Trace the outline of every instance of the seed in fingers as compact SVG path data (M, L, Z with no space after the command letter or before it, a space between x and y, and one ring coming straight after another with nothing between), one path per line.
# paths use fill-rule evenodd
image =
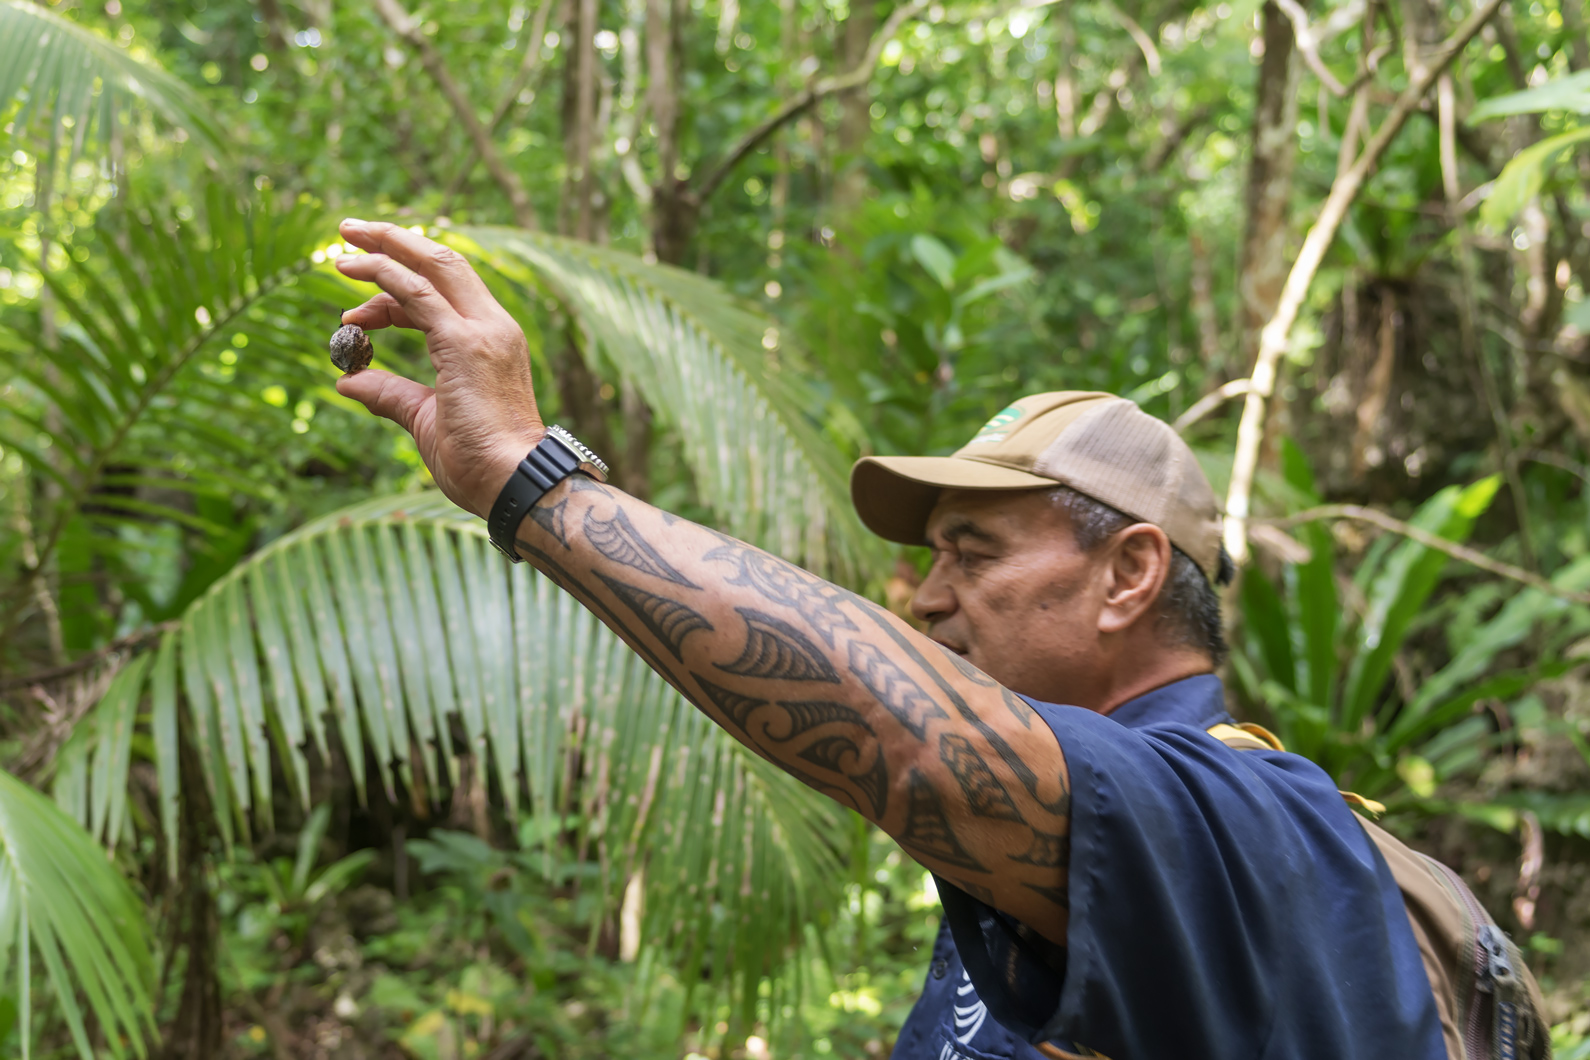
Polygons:
M334 333L330 340L330 359L335 366L348 374L357 373L370 365L373 355L373 345L362 328L353 324L345 324Z

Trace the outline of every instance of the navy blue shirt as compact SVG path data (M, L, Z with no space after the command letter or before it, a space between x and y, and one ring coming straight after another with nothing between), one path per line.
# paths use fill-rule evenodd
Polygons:
M1207 674L1166 685L1103 714L1028 700L1061 743L1072 782L1068 944L1058 947L942 880L937 880L945 915L924 990L896 1042L894 1060L1041 1060L1029 1042L1051 1042L1069 1051L1128 1060L1442 1060L1446 1055L1434 1000L1397 885L1384 861L1324 771L1302 757L1272 750L1231 750L1204 730L1228 719L1218 678Z

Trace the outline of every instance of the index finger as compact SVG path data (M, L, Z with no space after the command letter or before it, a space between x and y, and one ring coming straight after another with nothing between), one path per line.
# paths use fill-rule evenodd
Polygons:
M371 222L350 218L342 221L338 229L346 241L367 251L386 255L429 281L432 286L462 317L479 319L501 312L498 304L468 261L453 249L401 226L385 222Z

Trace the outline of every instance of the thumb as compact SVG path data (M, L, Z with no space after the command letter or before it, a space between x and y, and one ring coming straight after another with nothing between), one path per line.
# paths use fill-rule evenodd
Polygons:
M371 413L394 421L412 434L417 415L422 406L435 393L432 388L385 371L368 369L342 376L336 383L338 394L362 402Z

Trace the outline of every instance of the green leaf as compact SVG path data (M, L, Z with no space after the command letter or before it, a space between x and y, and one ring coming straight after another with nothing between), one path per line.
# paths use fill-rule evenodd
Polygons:
M1482 624L1444 667L1421 683L1418 693L1399 713L1391 731L1395 737L1411 731L1424 716L1488 671L1498 654L1521 643L1545 620L1567 613L1573 605L1566 600L1526 587L1510 597L1497 614ZM1590 583L1590 557L1582 557L1552 575L1553 584L1570 591L1583 591Z
M1348 731L1355 730L1380 697L1394 657L1399 650L1413 620L1433 590L1449 559L1445 553L1405 540L1394 546L1370 586L1365 616L1361 622L1343 696L1341 726ZM1424 503L1410 521L1415 526L1457 543L1466 540L1478 515L1489 506L1499 486L1500 477L1492 475L1465 488L1449 486Z
M34 1009L28 954L33 946L38 950L79 1055L88 1060L95 1054L90 1050L79 991L89 1012L103 1030L104 1050L113 1057L146 1056L145 1042L155 1031L152 995L155 979L144 906L88 834L53 803L7 773L0 771L0 969L15 969L24 1058L30 1047L27 1014Z
M459 248L476 255L511 282L545 284L577 319L589 342L637 384L661 421L676 429L701 502L710 508L720 529L838 580L854 581L867 572L886 569L889 554L881 541L862 527L849 500L847 470L815 421L822 406L803 379L803 370L774 320L745 307L713 280L668 266L650 265L624 252L536 233L496 228L466 228L452 236Z
M956 258L953 252L941 241L930 234L920 233L911 237L910 248L913 256L942 287L949 289L954 287Z
M383 748L384 767L415 751L432 758L452 719L437 712L442 704L462 715L471 753L539 820L581 819L605 869L591 913L597 923L617 909L630 876L645 867L647 884L642 936L653 961L754 1002L759 984L795 957L806 940L801 926L840 902L847 813L755 756L704 717L576 601L526 566L511 567L490 549L482 523L433 493L380 499L332 513L278 539L214 582L154 656L152 725L162 787L183 782L176 764L176 660L180 658L204 783L214 795L217 821L260 819L274 797L266 731L302 731L285 719L291 710L332 713L345 748ZM62 798L127 786L127 768L108 719L120 710L106 701L63 753ZM281 881L284 895L327 894L351 880L361 861L315 876L312 863L327 810L319 806L303 832L297 862ZM163 828L176 833L176 807L161 790ZM91 756L97 764L92 785L75 770ZM257 674L263 657L274 677L267 683ZM409 650L424 656L406 677ZM334 690L311 701L308 686ZM345 756L356 769L363 753Z
M176 637L163 637L155 660L151 682L151 733L156 765L160 820L165 839L168 879L175 880L178 874L179 840L180 753L176 683Z
M1472 110L1467 120L1468 124L1474 124L1500 117L1559 110L1582 114L1590 113L1590 70L1573 73L1532 88L1480 101Z
M144 204L138 188L125 208L101 211L91 253L44 274L61 326L52 340L38 314L17 315L16 328L0 329L0 373L13 385L0 410L0 437L37 471L58 484L30 515L39 534L39 564L54 567L59 556L68 570L139 569L119 558L135 550L124 530L146 530L151 523L181 526L204 538L175 593L123 586L128 595L155 607L148 619L172 617L239 559L251 542L254 527L233 507L236 492L265 493L292 474L277 457L291 431L289 412L238 416L240 404L252 410L268 407L221 380L242 378L243 359L234 367L221 359L233 335L243 335L249 367L268 360L272 379L307 390L326 381L330 367L302 363L303 333L348 300L346 282L326 275L313 284L296 282L315 266L311 255L335 230L317 205L307 200L282 207L267 195L239 201L231 190L210 186L203 214L188 221ZM95 607L72 606L67 627L74 649L89 648L111 635L88 622ZM175 490L193 493L197 510L153 498ZM144 476L159 479L154 490L126 488ZM71 593L92 588L67 579ZM331 306L322 299L342 290ZM17 9L7 0L0 15Z
M1297 692L1297 670L1292 651L1290 628L1281 600L1269 578L1256 565L1243 573L1240 591L1245 629L1257 640L1270 678L1293 693Z
M111 123L135 103L145 106L171 124L187 130L218 156L227 155L226 138L213 118L213 110L185 84L148 62L140 61L108 39L40 5L24 0L0 0L0 111L21 95L26 99L13 121L18 132L37 115L44 120L73 119L75 152L92 130L102 140L109 138Z
M1339 612L1335 575L1335 544L1328 527L1319 521L1298 527L1296 534L1310 550L1311 559L1292 570L1292 587L1295 600L1293 611L1302 635L1301 654L1304 672L1298 683L1298 690L1314 703L1323 705L1333 702L1339 666L1337 647ZM1282 438L1283 474L1286 482L1297 491L1302 506L1312 506L1319 503L1314 475L1303 453L1291 438Z
M312 869L318 857L320 845L329 825L331 809L330 804L322 804L312 811L299 834L296 854L289 891L291 897L303 896L309 884Z
M1522 150L1506 164L1480 209L1480 218L1485 225L1496 230L1504 230L1522 207L1541 191L1551 164L1563 150L1590 138L1590 124L1546 138Z

